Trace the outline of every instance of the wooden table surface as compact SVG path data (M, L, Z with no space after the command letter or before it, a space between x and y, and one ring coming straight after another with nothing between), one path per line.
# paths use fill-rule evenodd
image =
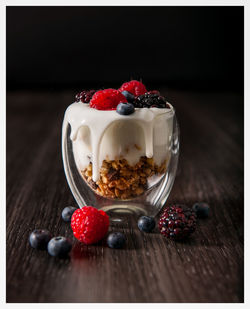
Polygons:
M7 290L6 302L243 302L243 148L243 98L240 94L228 93L199 93L167 90L167 98L176 108L181 130L181 152L177 178L167 203L183 203L190 206L197 201L207 201L211 207L211 215L208 219L199 221L195 234L187 242L177 243L164 239L157 230L150 234L141 233L136 227L135 219L128 228L128 225L111 229L124 231L127 239L126 247L120 250L110 249L103 243L86 247L74 240L69 224L62 221L61 210L68 205L76 205L67 184L64 174L61 157L61 125L65 108L72 102L74 91L48 91L34 92L22 91L8 92L7 97ZM31 231L36 228L47 228L55 235L65 235L73 240L73 247L69 258L61 259L50 257L46 251L36 251L29 246L28 237Z

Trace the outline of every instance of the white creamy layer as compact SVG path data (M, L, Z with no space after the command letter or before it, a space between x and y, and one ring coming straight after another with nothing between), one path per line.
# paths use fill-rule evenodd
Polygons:
M141 156L154 157L154 161L158 166L170 155L171 141L172 137L174 110L169 103L170 109L149 108L136 108L134 113L126 116L118 114L115 110L109 111L98 110L90 108L88 104L78 103L73 103L67 109L65 113L65 121L69 123L71 127L71 133L70 137L73 143L73 151L76 164L79 171L84 170L91 161L93 170L92 177L93 181L99 180L99 170L104 159L114 160L121 157L126 159L130 165L134 165L139 161Z

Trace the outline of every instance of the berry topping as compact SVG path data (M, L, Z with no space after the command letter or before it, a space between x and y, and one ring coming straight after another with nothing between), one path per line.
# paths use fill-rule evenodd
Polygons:
M175 240L179 240L187 238L190 234L194 232L196 225L196 216L195 212L191 209L184 206L176 205L166 207L160 218L159 223L159 229L161 233L168 238Z
M43 250L47 248L47 245L51 238L52 237L49 231L44 229L36 229L30 234L29 238L29 242L32 247L36 249L40 249Z
M133 105L134 104L126 103L119 103L117 106L116 111L118 114L123 115L129 115L133 113L134 113L135 109Z
M124 95L119 92L118 90L112 89L104 89L106 90L101 90L96 92L93 96L90 102L90 107L93 108L100 110L112 110L116 109L117 105L122 102L127 102L127 100Z
M138 227L141 231L146 232L151 232L155 227L155 222L154 218L147 216L143 216L139 218L138 223Z
M119 90L120 92L127 91L131 93L136 96L142 95L143 94L147 92L146 88L145 88L144 84L136 80L131 80L133 81L123 83Z
M89 103L91 99L95 92L97 92L97 90L85 90L81 92L76 95L75 98L77 102L81 101L83 103Z
M71 218L75 210L77 210L77 208L70 206L66 207L63 210L61 215L63 220L66 222L70 222L71 220Z
M125 237L123 233L117 232L112 232L114 233L110 233L107 238L107 243L110 248L118 249L123 247L125 243Z
M203 202L197 202L199 203L195 203L192 208L196 214L198 218L205 218L209 216L210 208L208 204Z
M65 256L71 251L72 245L70 241L66 238L62 236L58 236L51 239L48 244L48 253L52 256L56 256L61 257Z
M135 99L135 96L131 93L128 91L122 91L122 93L126 98L129 103L133 103Z
M135 99L134 106L138 108L142 108L144 107L148 108L152 107L161 108L170 108L168 104L166 103L166 99L158 94L156 93L146 93L144 94L139 96Z
M74 236L80 241L88 245L91 244L96 243L103 238L104 238L108 231L109 225L109 218L107 214L102 210L98 210L91 206L84 206L83 208L76 210L72 216L71 221L71 227L73 231Z

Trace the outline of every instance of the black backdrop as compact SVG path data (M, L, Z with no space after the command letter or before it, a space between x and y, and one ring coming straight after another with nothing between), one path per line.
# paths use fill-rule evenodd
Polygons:
M131 78L141 79L147 84L161 84L167 86L194 88L225 88L238 90L242 88L243 83L244 21L244 7L90 7L82 6L80 7L7 7L7 89L26 87L74 87L115 86Z

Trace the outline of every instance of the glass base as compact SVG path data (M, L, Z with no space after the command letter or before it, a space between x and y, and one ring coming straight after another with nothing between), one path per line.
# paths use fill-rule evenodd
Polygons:
M138 206L127 204L129 205L111 205L101 208L101 210L105 211L109 216L111 226L118 226L122 227L123 225L124 229L126 226L137 225L137 222L140 216L147 215L146 211L142 208Z

